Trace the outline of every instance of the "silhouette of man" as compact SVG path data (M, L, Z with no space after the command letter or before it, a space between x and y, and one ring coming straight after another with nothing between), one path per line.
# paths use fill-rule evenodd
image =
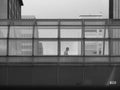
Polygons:
M69 47L66 47L66 51L65 49L64 54L66 57L68 55Z

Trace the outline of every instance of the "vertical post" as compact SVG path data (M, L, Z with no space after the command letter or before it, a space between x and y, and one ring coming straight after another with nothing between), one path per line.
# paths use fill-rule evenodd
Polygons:
M9 21L8 29L7 36L7 59L9 55L9 43L10 39L9 41L10 35L10 27L11 21ZM7 62L8 62L8 61L7 60Z
M61 43L60 39L60 35L61 37L60 32L60 25L61 21L59 19L58 21L58 36L57 40L58 44L58 53L57 57L58 55L57 60L58 60L57 63L57 85L59 85L60 79L60 75L59 77L60 71L60 66L59 65L60 61L61 49L61 45L60 41Z
M35 27L35 23L37 22L34 21L32 32L32 65L34 61L34 37Z
M83 57L83 64L85 64L85 22L86 21L82 20L82 41L81 45L82 43L81 48L81 54Z
M86 64L85 59L85 20L82 20L82 41L81 45L82 43L81 48L82 53L81 54L83 58L83 83L85 80L85 69L86 71L85 64Z
M58 56L62 55L61 54L61 47L60 36L61 36L60 29L60 25L61 21L59 19L58 22Z
M105 19L105 26L104 31L104 35L103 40L104 38L103 43L103 56L105 56L105 46L106 42L105 44L106 40L105 41L106 37L107 25L106 27L107 23L107 21Z
M7 62L6 67L6 85L8 85L8 73L9 69L8 71L9 65L9 40L10 36L9 38L10 34L10 29L11 21L9 19L8 23L9 22L8 26L7 39L7 60L6 64Z
M113 37L113 32L111 28L110 29L111 24L111 20L109 20L108 32L109 34L109 62L111 66L111 59L113 47L112 43L113 45L113 42L111 38Z

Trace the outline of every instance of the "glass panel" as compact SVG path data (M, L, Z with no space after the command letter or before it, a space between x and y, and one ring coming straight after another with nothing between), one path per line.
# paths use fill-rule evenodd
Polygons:
M8 31L8 27L2 26L0 26L0 38L7 38Z
M32 40L10 40L9 43L9 55L17 55L20 56L18 55L23 56L28 55L28 56L32 55Z
M111 62L114 63L120 64L120 57L111 57Z
M104 37L108 38L108 30L107 30L103 27L92 27L88 26L90 27L85 27L85 37L88 38L104 38ZM104 32L104 30L105 30L105 31ZM105 35L104 36L104 34L105 34Z
M0 55L7 55L7 40L0 40Z
M30 64L32 62L33 58L29 57L9 57L8 60L9 63L24 63L24 64L29 62Z
M80 26L60 26L61 31L63 29L79 29L79 30L83 28Z
M112 41L111 44L111 49L112 55L120 55L120 41Z
M109 42L107 41L105 41L105 45L103 46L105 46L104 51L104 55L109 55Z
M82 21L61 21L61 25L82 25Z
M36 27L35 29L35 33L34 37L37 38L57 38L58 36L58 28L56 27Z
M14 26L10 27L10 38L32 38L33 34L33 27L31 27L25 26L27 27L23 26L15 26L13 27Z
M112 19L110 23L110 25L120 25L120 20L118 19ZM116 15L118 15L117 13Z
M86 41L85 44L85 55L103 55L103 42L101 41Z
M58 25L58 21L54 21L50 20L52 21L37 21L37 25Z
M12 21L12 24L15 25L25 25L23 26L27 25L31 25L30 26L35 24L35 21L33 20L28 19L30 20L28 20L24 19L26 20L21 19L23 20L16 20Z
M58 46L57 41L43 41L35 40L34 45L34 55L38 56L43 55L57 55L58 48L57 50L58 47L56 46Z
M81 38L82 30L83 29L61 29L61 38Z
M109 29L111 32L111 37L114 38L120 38L120 27L118 26L113 26L115 27L110 27Z
M53 63L51 64L56 63L58 62L58 57L54 57L56 56L52 57L34 57L34 58L33 62L38 64L39 63L50 63L48 64Z
M0 57L0 63L7 63L7 59L9 59L5 56L6 57Z
M0 20L0 24L1 26L4 25L9 25L9 20L8 19L4 20L2 20L4 19Z
M66 55L64 56L73 55L81 55L81 41L61 41L61 55Z
M68 57L62 56L64 57L60 57L60 62L64 64L65 63L69 63L73 64L74 63L78 64L83 62L83 57L72 57L74 56L70 57Z
M101 63L105 64L105 62L108 63L109 61L109 57L97 57L93 56L95 57L85 57L85 62L90 63Z
M102 21L98 20L85 20L85 25L105 25L105 21L101 20Z

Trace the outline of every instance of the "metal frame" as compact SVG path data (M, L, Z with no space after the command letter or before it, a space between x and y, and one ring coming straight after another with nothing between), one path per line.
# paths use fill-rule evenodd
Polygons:
M111 45L112 41L120 41L120 38L112 38L112 30L109 30L109 26L120 26L120 24L116 22L119 21L120 23L120 20L116 19L112 20L113 19L107 20L109 19L94 19L96 20L92 19L32 19L30 20L26 19L18 20L20 19L16 20L11 20L1 19L0 22L0 26L7 26L8 28L8 33L7 38L0 38L0 40L7 40L7 52L6 56L0 56L1 57L30 57L57 57L59 58L58 62L59 62L61 57L66 57L64 58L71 57L81 57L83 58L83 62L86 63L85 61L86 57L105 57L109 58L109 63L113 63L111 61L111 57L120 57L120 55L112 55L112 47ZM9 55L9 40L32 40L32 55L28 56L14 55ZM58 48L57 53L58 51L57 55L52 55L36 56L34 54L34 42L35 40L50 41L56 41L58 44ZM103 43L103 53L105 50L105 41L108 41L109 47L109 55L104 55L104 54L99 56L95 55L85 55L85 41L102 41ZM73 55L65 56L61 55L61 41L81 41L81 55ZM10 27L12 26L32 26L33 28L33 33L32 38L12 38L8 37L10 36ZM43 26L47 27L52 26L56 26L58 31L58 37L56 38L36 38L34 37L35 33L34 35L35 27L38 26ZM60 34L61 28L62 26L66 27L68 26L72 27L77 26L81 27L82 31L82 33L81 38L60 38L61 34L61 32ZM104 32L104 37L102 38L85 38L85 27L87 26L91 26L93 27L98 26L102 27L101 26L105 27ZM55 22L58 24L56 25L37 25L37 22L44 22L42 21L49 22ZM61 25L62 22L80 22L83 24L81 25ZM98 24L94 25L87 25L84 23L88 21L91 22L99 22L101 21L105 23L106 24L96 25ZM20 24L19 25L15 23L16 21L21 22L25 21L26 23L31 22L30 25L28 24L24 25ZM108 32L109 36L108 38L105 38L106 30L106 28L108 28ZM5 24L1 24L2 21L3 23L3 21L8 23L7 25ZM117 23L116 25L112 23L113 21ZM31 25L31 23L32 23L34 24Z

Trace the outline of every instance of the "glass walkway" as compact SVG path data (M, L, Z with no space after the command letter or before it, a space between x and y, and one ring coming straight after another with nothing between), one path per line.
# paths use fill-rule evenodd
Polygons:
M80 64L82 65L87 64L102 64L112 65L116 64L119 65L120 61L120 20L94 19L33 19L29 20L23 19L21 20L0 20L0 64L77 64L75 65Z

